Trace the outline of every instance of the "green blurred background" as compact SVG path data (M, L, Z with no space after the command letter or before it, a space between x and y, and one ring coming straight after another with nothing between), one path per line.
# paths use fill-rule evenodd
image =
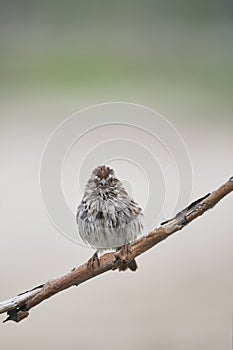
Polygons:
M144 101L159 107L160 97L167 104L175 99L179 106L198 98L198 102L205 107L216 102L217 109L223 108L229 113L231 109L233 67L232 20L233 5L231 1L175 1L171 3L147 0L143 3L139 1L43 1L39 2L29 1L1 2L1 90L3 95L23 94L44 92L47 97L49 93L80 93L86 98L106 99L106 94L114 99L122 97Z
M1 46L0 83L1 209L1 300L61 274L80 264L91 255L91 251L77 246L57 233L44 212L38 183L40 160L45 143L56 126L71 114L82 108L97 103L122 100L150 106L164 115L178 128L189 150L193 165L193 199L212 190L232 175L233 123L232 113L233 103L233 1L149 1L1 1L0 19ZM104 347L132 349L231 349L232 331L233 260L232 255L232 198L228 197L210 213L186 229L138 259L140 268L136 274L107 274L80 287L62 293L32 311L30 318L19 324L3 324L0 330L2 349L51 349L100 349Z

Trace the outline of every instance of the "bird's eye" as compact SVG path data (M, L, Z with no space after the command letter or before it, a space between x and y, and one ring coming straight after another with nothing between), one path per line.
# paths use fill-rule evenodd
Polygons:
M94 178L94 182L97 183L98 183L100 179L98 178L100 177L96 176Z

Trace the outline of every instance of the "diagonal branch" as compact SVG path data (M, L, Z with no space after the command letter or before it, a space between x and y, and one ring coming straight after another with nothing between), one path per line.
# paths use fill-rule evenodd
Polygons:
M0 302L0 313L4 313L7 312L8 317L4 322L11 320L17 322L18 322L25 318L29 315L29 310L43 301L59 292L72 286L76 286L88 280L109 270L114 270L118 268L123 264L121 259L116 260L114 253L107 253L100 257L100 264L93 267L86 263L74 269L70 272L58 278L49 281L42 285L36 287L17 296L7 300ZM127 257L127 263L151 248L158 243L177 231L181 230L185 226L202 214L213 207L224 197L228 194L233 191L233 176L226 183L221 186L215 191L197 200L181 211L173 218L164 222L157 228L138 240L131 244Z

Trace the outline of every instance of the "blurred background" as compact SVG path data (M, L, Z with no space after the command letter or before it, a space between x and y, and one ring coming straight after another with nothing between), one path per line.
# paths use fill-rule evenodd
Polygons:
M76 111L94 104L111 101L126 101L146 105L159 111L175 126L182 136L189 151L193 167L193 200L213 190L232 175L233 123L232 113L233 73L233 3L228 0L185 1L177 0L168 3L163 1L53 1L0 1L1 64L0 69L0 140L1 170L0 183L1 237L0 252L1 280L0 299L4 300L54 277L64 274L90 257L92 251L76 244L62 236L51 223L44 210L40 195L39 174L41 156L49 136L60 123ZM48 349L52 347L56 349L100 349L104 347L135 349L232 349L233 273L232 196L228 196L212 211L138 258L139 270L135 273L107 273L77 288L72 288L43 303L31 312L30 317L19 324L9 323L0 326L1 348L6 349Z

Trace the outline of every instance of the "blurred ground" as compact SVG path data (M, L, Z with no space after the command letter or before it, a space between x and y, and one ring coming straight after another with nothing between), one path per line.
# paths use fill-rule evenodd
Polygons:
M180 2L170 12L158 2L149 2L144 5L127 5L94 7L93 11L72 2L64 6L60 1L55 13L52 5L7 5L1 15L2 37L0 104L1 108L0 128L1 170L0 182L1 238L0 252L1 280L0 300L5 299L68 271L81 263L91 255L91 250L76 245L57 232L48 219L41 201L38 179L41 155L46 141L56 126L71 114L84 107L97 103L122 100L148 105L165 115L180 132L189 150L193 166L193 199L213 190L231 176L233 163L232 75L233 68L232 25L229 4L215 1L213 7L198 7L199 2L189 8ZM140 267L137 273L108 273L77 288L70 289L45 302L32 311L28 319L19 324L8 323L0 326L1 349L48 349L52 347L56 349L100 349L104 347L132 349L198 349L232 349L233 242L232 229L232 196L228 196L210 212L139 258L138 263Z

